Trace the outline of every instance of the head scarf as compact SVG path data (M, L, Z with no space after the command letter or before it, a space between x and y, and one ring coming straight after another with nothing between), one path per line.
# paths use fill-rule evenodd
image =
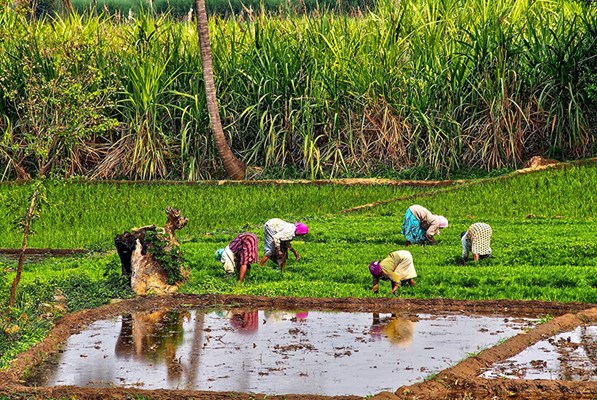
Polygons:
M222 255L224 252L224 248L217 249L214 255L216 261L221 261Z
M382 272L382 268L379 262L380 261L372 261L369 265L369 270L371 274L375 277L377 277L381 276Z
M437 216L438 220L439 228L444 228L448 227L448 220L444 216L440 215Z
M299 236L308 234L308 229L307 225L301 222L297 222L296 224L295 222L295 234Z

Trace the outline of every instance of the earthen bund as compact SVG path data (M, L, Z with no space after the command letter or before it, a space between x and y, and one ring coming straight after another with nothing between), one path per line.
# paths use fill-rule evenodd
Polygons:
M501 300L475 301L439 299L361 298L348 298L342 299L314 298L267 297L224 295L174 295L157 297L142 297L117 302L97 308L69 314L60 319L42 342L17 357L11 364L9 370L0 371L0 395L13 399L104 399L108 398L117 399L143 398L152 399L351 399L363 398L358 396L273 395L248 393L169 390L146 390L134 388L85 388L72 386L34 387L25 386L24 382L31 368L40 364L51 355L57 353L68 337L79 332L94 321L114 317L124 313L150 311L165 307L177 308L218 306L269 309L304 309L328 311L367 312L425 312L429 313L448 312L458 312L474 315L490 315L527 316L552 315L553 319L466 359L454 366L443 370L431 379L413 385L400 387L394 392L383 392L368 398L379 399L408 399L412 400L439 399L597 399L597 382L578 382L554 380L492 379L478 377L496 362L512 357L541 340L545 340L556 334L572 330L578 326L597 323L597 307L591 304Z

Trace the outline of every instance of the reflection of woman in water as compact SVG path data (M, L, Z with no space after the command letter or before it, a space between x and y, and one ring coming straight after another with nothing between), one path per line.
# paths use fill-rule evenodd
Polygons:
M230 323L233 328L241 333L253 333L258 329L259 319L257 310L232 310L230 313Z
M411 344L415 326L415 322L392 314L392 318L385 318L381 321L378 313L373 313L373 323L370 332L375 339L383 336L389 339L391 343L401 348L408 348Z
M274 311L273 309L264 311L265 320L269 322L290 321L297 322L304 321L308 318L309 312L305 310L288 311L278 310Z

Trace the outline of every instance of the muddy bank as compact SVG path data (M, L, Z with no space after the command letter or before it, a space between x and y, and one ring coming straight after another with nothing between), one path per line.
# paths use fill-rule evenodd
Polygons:
M47 258L56 257L65 257L69 256L86 254L88 251L84 249L63 249L41 248L25 248L25 259L37 261ZM0 258L11 259L18 259L22 249L10 248L0 248Z
M593 381L597 382L597 325L582 324L574 329L551 337L547 340L542 340L524 350L515 356L495 363L492 368L484 372L481 377L492 379L498 378L519 379L539 379L587 382Z
M289 395L279 396L233 393L130 389L113 388L103 389L88 389L65 386L33 388L23 386L22 382L31 367L40 363L49 355L57 352L67 338L97 320L114 317L127 312L155 310L162 307L175 308L221 306L227 307L326 310L371 312L424 312L433 313L454 311L482 315L528 316L535 317L548 314L558 317L526 334L519 335L505 342L440 373L433 380L399 390L396 395L384 392L374 398L412 398L415 393L417 399L432 398L452 398L470 390L499 396L503 394L501 387L507 385L509 393L525 393L526 398L531 398L528 387L535 388L537 395L545 394L538 384L532 381L516 382L505 382L476 378L481 370L497 360L509 357L546 336L575 327L583 321L597 319L595 310L579 312L592 306L581 303L561 303L526 301L464 301L435 299L431 300L388 298L378 299L334 299L238 296L230 295L178 295L165 297L138 298L114 303L94 309L82 311L68 315L59 320L46 339L14 360L9 370L0 372L0 394L16 398L58 398L62 397L86 399L115 398L129 398L135 394L155 399L169 398L210 399L228 398L247 399L269 398L304 399L305 395ZM593 393L597 398L597 384L587 385L562 382L562 393ZM334 399L352 399L358 396L339 396ZM333 398L321 396L307 396L313 399Z

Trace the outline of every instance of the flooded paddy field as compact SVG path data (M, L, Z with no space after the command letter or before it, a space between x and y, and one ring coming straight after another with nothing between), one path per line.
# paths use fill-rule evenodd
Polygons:
M515 380L481 378L482 369L516 354L540 340L539 336L575 324L573 315L587 308L587 304L513 301L488 301L426 300L390 298L360 299L270 298L250 296L176 296L128 300L64 316L42 343L19 356L8 371L0 371L0 394L17 393L28 398L128 398L139 396L158 399L173 398L211 399L216 398L267 399L354 399L372 395L376 398L456 398L465 392L496 394L491 391ZM557 318L538 326L538 319L548 314ZM527 386L519 390L529 399L534 391ZM517 390L515 385L507 390L510 399ZM583 387L586 393L597 393L592 387Z
M572 311L549 320L522 334L517 335L505 341L442 371L432 380L400 388L396 392L397 397L403 399L409 398L426 399L440 398L459 399L469 398L480 399L597 399L597 382L594 378L595 374L595 326L597 326L597 307L590 306L586 310Z
M83 387L138 387L146 389L173 389L281 394L359 395L364 396L384 391L392 391L400 386L412 384L455 364L468 356L533 326L534 319L479 316L453 312L436 314L421 313L406 315L372 313L295 310L221 309L210 311L195 309L181 311L162 309L156 311L125 314L112 319L96 321L83 331L70 337L51 363L46 363L30 384L44 386L71 385Z
M597 326L579 326L572 331L562 333L536 343L515 356L496 363L491 370L486 371L482 376L488 378L567 380L571 381L597 381Z

